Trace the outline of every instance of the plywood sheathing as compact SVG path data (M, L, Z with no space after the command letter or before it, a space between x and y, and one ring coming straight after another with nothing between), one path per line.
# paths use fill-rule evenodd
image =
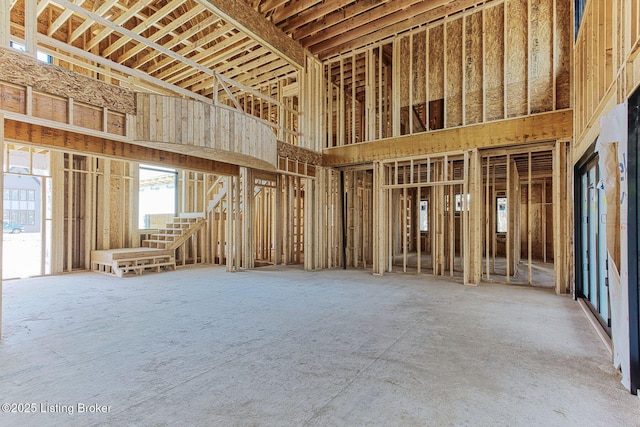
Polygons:
M92 78L86 77L60 67L39 62L34 58L0 47L0 80L19 85L29 86L36 90L67 98L71 98L101 108L108 108L113 111L128 114L135 114L135 98L133 92L121 87L110 85Z

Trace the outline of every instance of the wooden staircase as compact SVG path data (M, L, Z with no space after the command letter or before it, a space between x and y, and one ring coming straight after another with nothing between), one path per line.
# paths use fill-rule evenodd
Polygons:
M151 234L151 239L143 240L141 248L130 248L106 250L96 250L91 252L91 263L93 271L115 275L119 277L123 277L131 273L139 275L148 270L159 272L163 270L176 270L176 250L186 243L191 236L202 228L206 222L203 214L189 214L191 215L175 218L163 228L159 229L157 233Z
M151 234L150 239L143 240L141 244L142 247L162 249L170 249L174 250L184 243L196 232L205 225L205 220L204 216L191 216L187 217L175 217L171 223L166 224L166 228L159 228L157 233Z

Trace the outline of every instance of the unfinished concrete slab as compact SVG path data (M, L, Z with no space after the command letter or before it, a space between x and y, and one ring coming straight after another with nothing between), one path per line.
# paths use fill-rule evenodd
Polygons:
M640 400L623 389L608 353L577 303L548 289L493 284L471 287L423 276L389 274L381 277L359 270L307 272L292 268L274 267L228 274L221 268L199 267L120 279L91 272L4 282L5 327L0 345L0 404L33 404L34 413L0 413L1 425L400 425L639 425Z

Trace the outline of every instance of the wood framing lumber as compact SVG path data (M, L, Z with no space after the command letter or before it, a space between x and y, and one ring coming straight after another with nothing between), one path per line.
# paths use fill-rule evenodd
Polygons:
M10 27L10 13L2 13L0 16L0 47L4 48L9 47L11 34ZM0 7L4 11L10 11L10 4L9 0L0 0Z
M127 160L180 168L225 175L232 175L236 176L240 173L238 166L214 160L161 150L120 141L116 141L100 137L80 134L47 127L45 126L4 119L5 139L22 143L56 149L101 156L123 160Z
M198 3L204 6L209 10L235 26L245 33L251 38L265 46L272 48L273 52L288 62L301 68L304 68L306 55L305 49L297 42L287 36L272 23L266 20L260 13L255 10L244 0L197 0Z
M4 116L1 112L0 115L0 164L4 164L4 122ZM0 341L2 338L2 330L3 308L3 285L2 274L3 272L2 263L0 263ZM4 259L3 258L3 245L0 245L0 260ZM4 178L0 184L0 189L4 195ZM0 210L4 210L3 201L4 197L0 202ZM3 235L3 230L0 230L0 238L4 238Z
M435 131L434 132L410 135L325 149L323 153L323 165L327 167L371 162L377 160L408 157L417 155L432 154L462 150L473 148L489 148L570 138L572 134L573 118L571 109L488 123Z

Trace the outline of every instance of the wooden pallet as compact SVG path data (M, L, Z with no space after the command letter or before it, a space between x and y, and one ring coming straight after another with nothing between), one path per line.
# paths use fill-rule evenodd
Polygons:
M123 277L129 274L141 275L144 271L149 270L159 272L163 269L175 270L176 266L174 252L172 249L140 248L127 248L123 249L100 250L91 251L91 261L92 271L108 274L112 274L118 277Z

